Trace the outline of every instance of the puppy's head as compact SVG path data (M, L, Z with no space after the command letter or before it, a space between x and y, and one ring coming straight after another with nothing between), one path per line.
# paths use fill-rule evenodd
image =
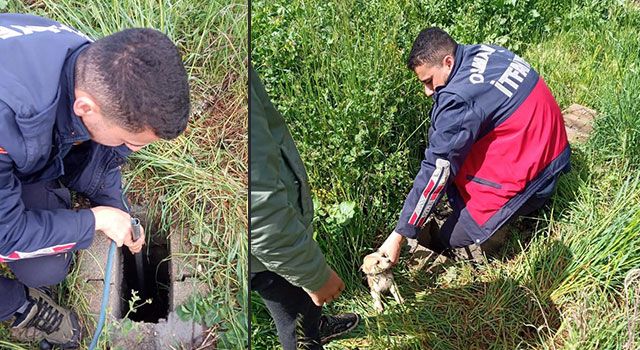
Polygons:
M364 273L368 275L373 275L381 273L391 268L392 264L390 259L385 255L378 252L374 252L364 257L363 264L361 268Z

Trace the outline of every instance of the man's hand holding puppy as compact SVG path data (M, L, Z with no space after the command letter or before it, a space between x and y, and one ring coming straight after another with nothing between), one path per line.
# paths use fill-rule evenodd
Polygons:
M338 298L342 292L345 288L344 282L342 280L333 269L331 269L327 280L318 290L314 291L307 291L307 292L316 306L322 306L326 303L328 303Z
M388 237L378 250L381 253L387 256L391 261L393 265L397 264L399 257L402 245L404 243L405 237L394 231L388 236Z

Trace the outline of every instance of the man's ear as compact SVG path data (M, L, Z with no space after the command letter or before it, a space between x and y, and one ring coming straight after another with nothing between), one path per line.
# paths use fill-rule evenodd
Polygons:
M443 58L442 63L443 66L449 68L447 69L452 69L453 65L455 62L455 60L453 56L449 54L448 54Z
M76 90L76 97L73 104L73 110L76 115L80 117L86 117L96 113L100 113L99 107L95 100L88 94L82 91Z

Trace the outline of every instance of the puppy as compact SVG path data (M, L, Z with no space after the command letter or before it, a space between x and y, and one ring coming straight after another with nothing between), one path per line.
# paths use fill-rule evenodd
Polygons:
M363 264L361 267L362 271L367 275L367 280L370 290L371 295L374 301L374 307L378 312L382 312L384 309L381 298L382 293L390 292L398 303L402 304L404 301L400 295L391 270L392 264L389 258L379 252L374 252L364 257Z

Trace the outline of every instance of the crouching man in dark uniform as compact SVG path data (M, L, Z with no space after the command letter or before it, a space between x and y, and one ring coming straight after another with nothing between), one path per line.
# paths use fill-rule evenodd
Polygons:
M13 319L12 327L43 337L52 344L67 348L77 348L81 334L76 313L56 304L44 288L58 283L67 275L73 251L90 247L95 231L101 231L120 246L125 245L134 253L141 251L145 235L136 241L132 241L130 217L123 203L120 168L129 154L159 139L174 139L186 129L189 112L189 90L186 72L176 47L163 33L150 29L129 29L93 42L84 35L60 23L30 15L0 14L0 149L0 261L8 265L17 279L0 277L0 321ZM92 209L71 210L70 188L82 194L92 202Z
M420 33L414 43L407 65L424 85L426 95L433 98L429 136L429 144L412 188L406 199L397 226L379 249L397 262L403 238L416 238L445 191L454 212L431 237L430 248L438 252L485 243L510 219L530 213L544 205L554 191L559 175L569 169L570 150L560 109L544 81L530 65L518 56L502 47L490 45L459 45L445 32L438 28L427 28Z

